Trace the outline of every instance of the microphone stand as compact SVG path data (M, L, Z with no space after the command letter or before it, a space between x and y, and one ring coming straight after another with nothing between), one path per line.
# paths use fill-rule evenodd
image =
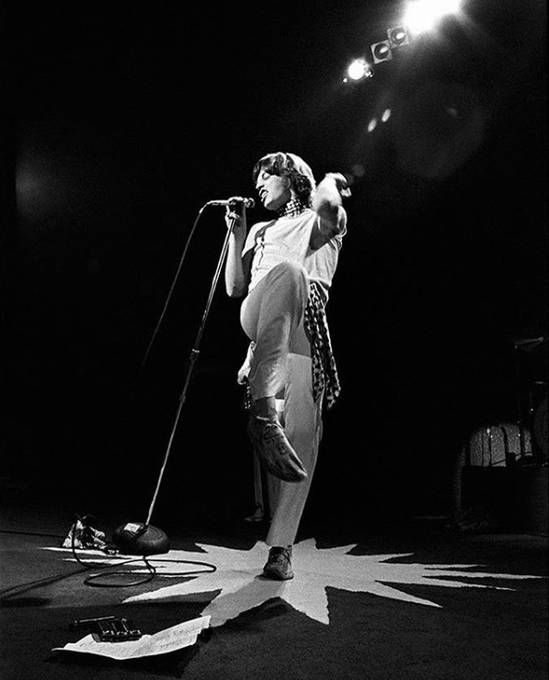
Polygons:
M171 451L177 428L186 399L188 389L194 368L200 353L200 345L214 296L228 250L230 237L234 230L236 222L236 217L230 217L226 235L212 281L208 298L194 344L189 356L185 378L169 440L156 486L145 523L129 523L119 526L113 534L113 541L124 554L139 555L147 555L164 553L169 551L170 543L168 536L160 529L150 525L151 519Z

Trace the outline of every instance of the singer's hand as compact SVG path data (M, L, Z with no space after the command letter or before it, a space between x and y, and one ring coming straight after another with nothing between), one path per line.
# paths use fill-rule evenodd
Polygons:
M344 175L340 173L328 172L324 177L333 179L340 194L343 198L347 198L351 196L351 190L349 187L348 181Z
M243 202L239 202L226 207L225 220L228 229L234 221L233 233L238 237L245 236L247 231L246 210Z

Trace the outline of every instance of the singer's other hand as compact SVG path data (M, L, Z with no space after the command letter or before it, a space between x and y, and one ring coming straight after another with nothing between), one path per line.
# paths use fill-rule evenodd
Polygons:
M347 198L351 196L351 190L349 186L348 182L346 178L343 174L336 172L330 172L326 173L325 177L333 179L340 194L343 198Z

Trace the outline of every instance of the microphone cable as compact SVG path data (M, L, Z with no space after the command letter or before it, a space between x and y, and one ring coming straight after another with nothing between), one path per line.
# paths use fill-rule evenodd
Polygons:
M164 318L175 289L176 284L181 272L183 264L186 258L188 250L196 228L204 210L209 205L206 202L199 210L186 241L180 260L161 313L143 358L140 369L140 373L142 371L146 363Z
M119 588L124 587L138 586L152 581L157 573L156 567L149 561L145 555L128 559L124 559L116 565L93 562L86 562L77 554L76 539L76 529L79 518L77 517L71 528L71 549L74 559L86 570L100 570L99 572L84 579L83 584L96 587L115 587ZM138 563L142 561L147 569L148 573L144 578L126 583L99 583L98 579L116 576L126 576L133 573L132 570L121 570L116 567ZM191 564L197 566L205 567L205 569L194 570L183 572L173 572L168 575L174 577L194 576L206 573L212 573L216 571L217 567L211 563L186 560L172 560L155 558L154 562L182 564Z
M231 199L222 201L209 201L202 206L198 212L185 244L184 249L171 285L163 308L143 358L140 369L142 371L147 361L160 327L162 323L174 291L176 284L181 272L183 264L185 260L189 246L199 221L205 208L209 206L217 206L222 205L227 207L231 205ZM253 199L239 199L244 203L245 207L253 208L255 206Z
M91 570L101 571L84 579L83 583L88 586L108 588L137 586L152 581L157 573L157 569L145 556L123 559L117 564L106 564L98 562L86 562L77 554L75 526L78 520L78 516L71 528L72 533L71 544L72 556L83 569L63 574L56 574L30 582L5 588L0 590L0 603L7 601L18 596L23 595L31 590L47 586ZM218 567L212 563L187 560L179 560L163 559L154 557L154 563L160 563L187 564L202 567L202 569L168 573L167 577L187 577L216 572ZM144 561L148 573L144 578L127 583L99 583L97 579L115 576L126 576L134 572L130 570L120 570L119 567ZM57 535L16 531L9 531L2 530L0 533L6 533L24 535L62 537Z

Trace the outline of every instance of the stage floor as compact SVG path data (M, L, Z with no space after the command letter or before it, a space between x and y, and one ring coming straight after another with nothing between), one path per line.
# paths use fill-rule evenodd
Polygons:
M285 678L484 679L546 678L547 669L547 535L488 531L455 532L433 518L371 528L355 517L353 522L307 523L294 548L295 579L280 584L260 577L267 550L263 542L266 526L239 518L210 516L201 523L165 527L172 543L168 553L147 558L155 573L151 575L142 558L106 555L104 551L74 551L60 547L75 518L63 504L19 501L2 507L1 520L2 680L85 678L99 672L101 678L176 677L203 679ZM121 662L86 654L52 651L84 636L68 629L72 620L111 615L130 619L147 635L198 617L210 616L210 628L191 648L154 657ZM110 537L118 524L134 518L121 517L117 510L111 517L98 517L96 527Z

